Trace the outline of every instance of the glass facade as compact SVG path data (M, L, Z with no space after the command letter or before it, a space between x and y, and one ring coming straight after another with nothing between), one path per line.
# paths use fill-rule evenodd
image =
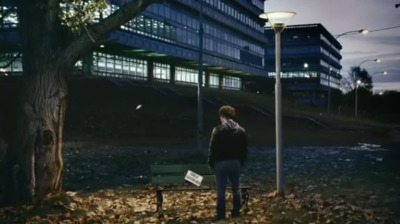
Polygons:
M251 17L241 12L243 12L243 10L237 7L233 6L232 5L229 1L217 0L202 0L207 3L211 6L217 9L227 15L238 21L242 22L248 26L262 33L264 29L262 25ZM263 10L263 1L257 0L252 0L252 4L253 4L260 9Z
M93 52L93 66L92 71L96 75L119 78L125 78L141 80L147 80L147 61L133 58L99 52Z
M158 82L162 82L169 83L170 81L170 66L169 64L155 63L153 65L153 76L154 80Z
M209 78L209 87L212 88L218 88L219 84L219 75L214 73L210 73Z
M191 13L183 11L179 8L175 8L170 5L158 4L154 4L148 7L148 16L140 16L121 27L130 31L154 38L166 41L194 47L199 47L199 26L198 13ZM257 43L248 39L242 38L228 28L220 25L216 22L209 20L203 20L204 34L203 38L204 44L204 51L225 56L231 58L239 60L248 60L248 58L243 58L243 50L253 55L252 64L263 68L263 61L264 49L261 43ZM257 24L255 20L251 20L238 10L234 10L230 5L223 2L224 1L205 1L225 14L234 18L248 26L250 22L258 32L262 33L263 29L261 25Z
M288 26L285 31L285 35L282 39L282 72L281 77L283 78L289 83L299 85L295 88L301 89L301 83L305 83L305 89L309 89L310 82L318 84L319 90L325 90L329 85L329 88L339 89L341 75L339 75L341 67L340 64L340 52L341 46L327 30L320 24L307 24L305 25L296 25ZM274 53L275 49L267 49L268 65L271 68L267 70L274 70L274 57ZM273 42L274 32L272 29L267 29L267 35ZM268 74L269 77L275 77L275 72L269 71ZM308 69L303 68L301 64L306 62L308 65ZM290 79L296 79L296 81L290 81ZM301 81L302 78L304 82Z
M23 71L22 64L22 55L16 52L12 52L10 53L0 53L1 65L3 65L3 66L8 64L8 66L0 69L0 73L1 72L7 73L7 76L11 74L8 73L15 73L15 72L19 74Z
M183 1L175 2L163 1L165 2L152 4L137 17L120 26L119 31L129 39L139 39L148 43L155 41L166 46L167 52L173 52L177 55L169 55L156 49L145 48L142 44L121 43L117 40L105 48L90 53L76 63L74 69L76 71L90 71L92 75L140 80L191 85L198 85L198 71L192 67L189 68L179 62L187 62L187 54L198 54L200 38L199 33L200 27L198 1ZM217 72L212 73L204 66L203 82L208 81L207 85L211 88L241 89L242 83L240 76L234 77L227 72L233 70L250 74L250 71L256 71L255 75L264 75L265 64L264 57L265 53L264 23L258 16L263 11L263 0L257 0L233 2L226 0L202 0L204 10L212 13L203 15L203 52L210 57L204 57L205 63L219 68ZM18 18L16 12L12 12L5 15L0 24L2 29L11 28L18 28ZM109 4L105 10L94 15L94 22L99 22L119 9L119 5ZM0 72L22 72L21 56L12 61L8 67ZM19 53L3 53L0 56L3 62L12 58ZM170 64L160 58L153 58L156 54L168 57L175 64ZM0 6L0 14L9 11L10 7L6 6ZM61 3L61 9L69 10L68 5ZM149 79L149 68L153 76ZM147 55L138 53L136 52L147 52ZM113 48L112 44L118 47Z
M289 78L287 79L296 78L318 78L318 72L314 71L293 71L291 72L281 72L281 78ZM275 77L276 75L276 73L274 72L268 72L268 76L271 77Z
M193 85L197 85L198 83L198 72L197 70L181 67L176 67L175 74L175 82L178 84ZM203 71L203 85L204 87L205 78L205 74Z
M11 11L12 7L4 6L0 6L0 14L3 15L6 11L7 13L4 18L0 20L1 22L0 21L1 28L16 28L18 25L17 11L12 10Z
M240 90L241 88L241 79L239 77L225 76L223 78L222 84L222 88L225 89Z

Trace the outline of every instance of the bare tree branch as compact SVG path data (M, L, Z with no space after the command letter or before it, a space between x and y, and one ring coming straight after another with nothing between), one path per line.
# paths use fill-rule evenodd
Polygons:
M82 25L85 30L87 33L87 34L92 42L95 43L96 43L96 41L91 35L86 25L84 24Z
M102 38L107 34L117 29L121 25L127 22L141 13L146 8L151 4L160 1L158 0L134 0L122 5L121 8L103 20L98 23L86 28L88 29L83 33L68 46L64 52L58 59L58 63L62 64L66 64L67 67L73 64L85 53L94 47L98 45Z
M4 68L8 67L18 58L19 58L21 53L19 51L17 55L16 55L9 61L4 65L0 65L0 68Z
M3 23L4 19L5 18L10 14L17 11L17 9L14 5L14 7L12 7L8 9L2 13L0 19L0 23Z

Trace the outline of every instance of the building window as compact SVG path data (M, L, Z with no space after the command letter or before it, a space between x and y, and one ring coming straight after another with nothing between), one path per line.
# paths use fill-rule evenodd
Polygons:
M193 85L197 85L198 83L198 72L197 70L180 67L176 67L175 72L175 82L178 84ZM204 87L205 76L204 71L203 74L203 85Z
M19 22L18 23L17 11L15 10L8 13L3 19L2 17L1 23L1 27L4 28L13 28L17 27ZM0 14L3 15L5 11L12 10L12 7L2 6L0 6Z
M282 72L281 74L281 78L289 79L292 78L316 78L318 77L318 73L315 71L293 71L289 72ZM276 76L276 73L274 72L268 72L268 77L272 78Z
M241 88L241 79L239 77L225 76L224 75L222 82L222 87L223 89L240 90Z
M120 27L123 31L124 30L131 32L138 33L138 34L161 40L168 42L175 42L176 36L176 28L171 25L168 24L163 21L159 21L142 15L140 15L134 19L129 21Z
M147 61L138 59L121 56L108 54L100 52L94 52L93 63L93 71L95 75L119 78L126 78L140 80L147 80Z
M166 64L158 63L154 63L153 68L153 74L154 80L160 82L164 82L169 83L170 81L170 65Z
M16 52L10 52L8 53L1 53L0 56L0 66L5 66L3 65L9 64L9 66L0 69L0 76L18 75L22 75L23 68L22 67L22 54L20 54Z
M210 73L209 78L209 87L212 88L218 88L219 86L219 75L214 73Z

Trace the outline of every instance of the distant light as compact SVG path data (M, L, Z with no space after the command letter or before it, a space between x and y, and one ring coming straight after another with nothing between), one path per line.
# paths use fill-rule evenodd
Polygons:
M385 92L381 91L380 90L379 95L383 95L384 93Z
M358 85L362 83L361 80L357 80L357 83Z
M257 91L257 95L258 94L261 92Z
M389 72L385 71L384 70L383 75L387 75L388 73Z
M105 46L104 45L100 45L100 48L104 48Z
M303 67L304 65L304 68L308 68L309 67L308 63L304 63Z
M6 73L6 69L2 68L0 68L0 72L3 72L4 74L4 76L8 76L8 73Z
M379 59L375 59L376 62L380 63L382 61Z
M305 74L305 78L310 78L310 75L309 74Z
M138 106L137 104L136 110L137 110L141 109L142 105L140 103Z
M368 34L369 32L370 31L366 29L362 29L361 28L360 33L364 34Z

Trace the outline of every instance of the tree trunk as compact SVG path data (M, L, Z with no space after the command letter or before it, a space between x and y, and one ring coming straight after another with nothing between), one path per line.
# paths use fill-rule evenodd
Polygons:
M77 61L94 47L98 45L105 35L118 28L123 24L136 16L155 0L133 0L125 4L119 10L100 22L93 25L89 25L87 29L76 37L72 38L63 25L59 17L60 10L60 1L54 0L19 0L11 2L16 2L18 14L20 36L24 78L25 83L22 89L19 110L13 130L12 137L8 142L6 165L5 195L8 202L23 202L37 197L41 198L48 195L57 193L61 190L62 184L61 174L63 169L62 150L62 135L66 106L67 84L67 75Z
M25 77L25 81L21 96L21 102L15 128L14 138L9 143L7 154L6 198L8 203L14 203L30 201L37 197L41 198L49 195L58 193L62 187L62 179L61 177L63 168L62 151L62 134L66 108L67 80L64 72L53 67L44 69L38 74L34 74Z

